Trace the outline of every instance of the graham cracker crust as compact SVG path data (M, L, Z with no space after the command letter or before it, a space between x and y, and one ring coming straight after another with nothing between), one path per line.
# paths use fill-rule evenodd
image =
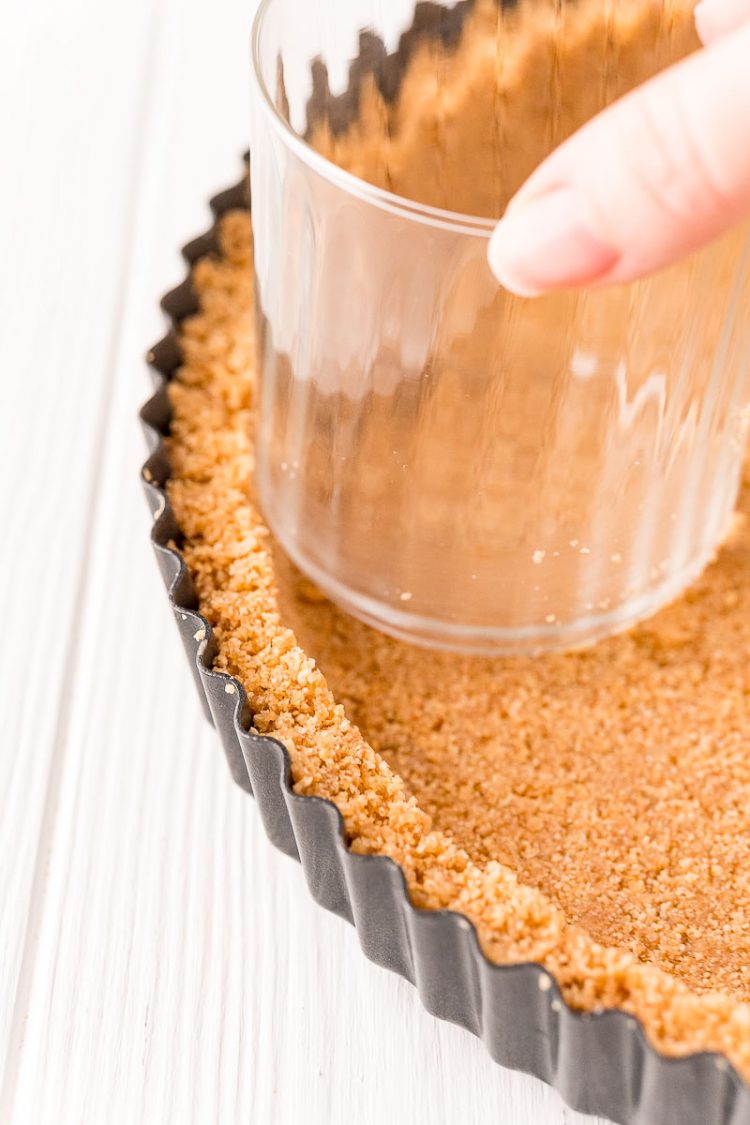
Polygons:
M540 962L554 974L567 1001L582 1011L618 1007L640 1017L654 1045L673 1056L718 1049L750 1076L750 862L750 661L750 532L744 518L750 499L745 488L737 530L716 563L685 598L639 629L585 652L532 660L493 660L426 653L384 638L341 614L279 557L252 499L252 410L255 385L250 216L234 211L220 223L221 255L199 261L192 276L201 311L183 324L181 340L185 363L169 391L174 412L169 449L173 473L168 492L184 538L182 549L218 645L217 666L244 684L258 732L276 736L290 752L295 791L331 799L342 811L351 848L358 853L388 855L402 865L413 903L428 909L454 908L475 922L486 955L498 963Z

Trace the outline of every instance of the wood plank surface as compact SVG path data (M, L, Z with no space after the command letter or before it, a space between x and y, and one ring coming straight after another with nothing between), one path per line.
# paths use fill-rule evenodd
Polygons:
M148 544L148 518L137 480L144 449L134 416L149 390L141 355L161 332L157 296L182 276L177 247L207 224L207 196L235 180L248 135L248 42L253 3L189 0L9 1L0 46L0 151L3 155L0 296L3 366L0 447L4 643L0 649L0 796L0 1120L5 1125L89 1125L129 1123L376 1125L387 1122L570 1125L584 1121L539 1082L497 1068L470 1034L427 1016L411 986L364 961L353 930L311 903L300 870L266 843L253 802L232 785L213 734L202 718Z

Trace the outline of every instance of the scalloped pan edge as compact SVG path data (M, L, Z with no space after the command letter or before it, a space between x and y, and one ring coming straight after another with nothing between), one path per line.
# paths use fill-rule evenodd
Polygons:
M209 232L187 244L182 252L190 270L184 282L161 300L170 323L169 332L146 355L156 390L139 414L151 454L142 469L142 480L153 518L151 539L205 714L218 731L234 781L256 799L267 836L278 849L301 862L311 894L320 905L355 925L364 954L377 964L398 973L416 986L425 1008L435 1016L463 1026L482 1039L492 1058L504 1066L534 1075L555 1088L573 1109L606 1117L621 1125L750 1125L750 1089L724 1057L707 1051L676 1059L657 1052L637 1019L617 1009L585 1014L567 1005L554 978L540 964L497 965L483 954L474 925L458 912L421 910L411 903L403 870L387 856L361 856L348 850L342 815L331 801L293 793L289 753L278 741L252 733L250 708L241 683L212 669L217 649L210 624L201 614L191 577L180 549L181 535L165 489L171 470L164 440L168 435L171 415L167 387L180 365L179 323L199 307L191 284L191 268L198 259L217 250L216 224L227 210L249 207L247 177L210 201L215 223Z

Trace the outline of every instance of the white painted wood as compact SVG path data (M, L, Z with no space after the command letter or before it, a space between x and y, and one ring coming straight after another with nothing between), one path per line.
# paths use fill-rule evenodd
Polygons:
M68 697L78 638L73 623L87 596L92 512L103 451L100 427L110 388L122 298L142 120L147 104L143 76L154 13L148 0L136 0L108 15L91 3L17 2L4 12L0 51L0 261L0 313L3 404L0 408L0 518L4 532L0 546L0 572L3 584L3 647L0 698L3 732L0 772L3 813L0 823L0 1059L6 1056L11 1025L21 1017L14 1007L28 929L37 923L38 894L45 879L46 850L65 744Z
M162 329L155 299L182 273L176 248L206 225L207 195L235 179L247 135L246 46L252 5L235 0L128 0L127 5L88 0L11 0L0 42L1 339L0 494L3 645L0 651L0 1074L0 1121L14 1125L133 1123L376 1125L389 1121L571 1125L584 1121L541 1084L497 1068L470 1034L428 1017L410 986L364 961L352 929L313 906L298 868L267 845L252 802L232 786L213 734L202 719L147 542L148 517L136 480L143 449L134 414L148 391L141 355ZM106 597L113 584L120 594L114 614Z

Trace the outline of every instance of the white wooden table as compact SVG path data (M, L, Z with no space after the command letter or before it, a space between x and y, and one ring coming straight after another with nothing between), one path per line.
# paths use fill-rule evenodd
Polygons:
M177 247L207 225L207 196L235 180L248 135L247 42L254 0L5 0L0 39L0 486L2 609L0 684L0 1121L5 1125L117 1125L121 1123L373 1125L406 1121L561 1125L584 1121L537 1081L498 1069L470 1034L429 1018L409 985L364 961L351 928L312 905L298 867L267 844L252 801L232 786L214 735L202 717L148 543L148 516L137 478L144 450L135 412L149 390L141 355L163 329L156 298L182 276Z

